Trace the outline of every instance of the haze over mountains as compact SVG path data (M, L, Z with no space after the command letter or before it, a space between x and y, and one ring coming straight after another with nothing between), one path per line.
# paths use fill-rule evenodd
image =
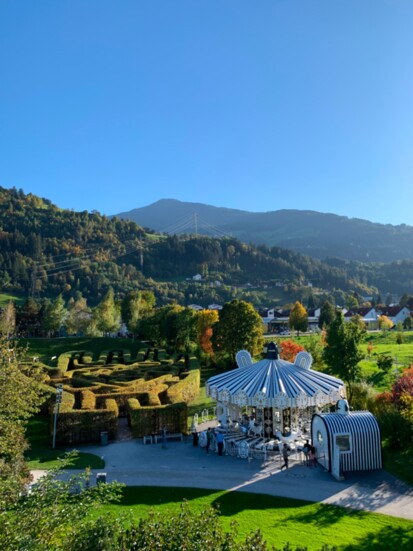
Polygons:
M162 199L150 205L117 214L119 218L133 220L141 226L169 234L196 233L217 237L229 235L248 243L261 244L286 248L321 259L332 257L365 262L391 262L396 260L413 259L413 227L403 224L398 226L375 223L365 220L307 210L279 210L257 213L227 208L217 207L200 203L183 202L172 199Z

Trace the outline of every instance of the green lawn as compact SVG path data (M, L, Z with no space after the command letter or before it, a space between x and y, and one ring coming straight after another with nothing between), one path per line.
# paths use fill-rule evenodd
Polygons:
M59 467L60 463L58 458L64 456L64 450L60 449L51 449L50 425L50 421L49 417L41 416L35 416L29 420L26 433L30 446L26 454L26 459L31 470L38 469L50 469ZM89 467L96 469L104 468L105 464L101 458L93 454L80 452L71 464L65 468L72 469L82 469Z
M209 506L219 507L221 519L225 529L229 529L232 521L237 521L239 537L243 538L247 534L258 529L262 532L268 544L281 548L288 542L293 546L306 546L310 551L319 549L324 545L337 546L348 551L387 550L413 550L413 522L378 514L350 510L331 505L317 504L297 500L243 492L233 492L185 488L139 487L126 487L123 491L123 497L120 503L105 506L94 512L93 516L106 511L120 512L130 510L137 517L145 517L151 509L161 514L177 511L182 500L187 500L192 510L200 511Z
M1 294L0 292L0 308L2 308L6 306L10 301L14 302L16 306L20 306L23 305L27 297L21 297L16 295L12 295L7 293L2 292Z

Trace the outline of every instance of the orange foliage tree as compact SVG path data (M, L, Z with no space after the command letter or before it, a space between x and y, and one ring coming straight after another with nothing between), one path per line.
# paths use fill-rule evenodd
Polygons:
M198 340L200 347L207 355L212 356L214 352L213 349L211 340L213 333L213 325L218 322L219 316L217 310L203 310L198 312L197 317L198 318L197 325Z
M300 351L304 351L305 348L291 340L284 340L280 342L281 348L281 353L280 355L281 359L291 362L294 362L296 356Z

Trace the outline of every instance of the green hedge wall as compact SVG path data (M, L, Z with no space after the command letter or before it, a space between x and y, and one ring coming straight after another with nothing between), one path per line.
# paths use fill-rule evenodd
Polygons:
M169 387L166 393L166 398L167 402L172 404L182 402L189 403L196 399L198 395L200 387L200 370L193 370L188 373L181 381L174 385Z
M187 423L188 409L186 403L178 403L164 406L152 407L142 407L137 399L128 399L127 404L128 418L132 433L135 438L159 433L165 425L169 433L187 433Z

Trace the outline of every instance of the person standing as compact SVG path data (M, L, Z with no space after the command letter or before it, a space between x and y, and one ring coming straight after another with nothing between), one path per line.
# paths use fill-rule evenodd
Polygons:
M220 430L217 434L217 441L218 455L221 456L223 455L224 437L224 435Z
M166 449L166 440L167 430L166 426L163 426L162 431L162 449Z
M290 449L286 443L284 443L282 450L282 454L284 462L284 463L281 467L281 472L284 467L288 470L288 466L289 454Z
M206 453L209 454L209 450L212 440L212 435L211 428L209 427L206 434L207 438L206 447Z

